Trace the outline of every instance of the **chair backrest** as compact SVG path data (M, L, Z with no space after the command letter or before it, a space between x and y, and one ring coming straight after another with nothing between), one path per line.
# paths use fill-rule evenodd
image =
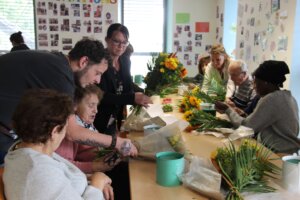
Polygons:
M0 200L5 200L4 189L3 177L2 179L3 176L4 168L2 167L0 167Z

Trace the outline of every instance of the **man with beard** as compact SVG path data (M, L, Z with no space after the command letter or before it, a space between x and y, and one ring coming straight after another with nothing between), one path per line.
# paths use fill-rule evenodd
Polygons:
M74 47L67 56L60 53L52 53L44 51L36 51L32 50L22 51L17 51L0 56L0 165L3 164L3 159L9 147L16 141L17 137L11 127L11 117L24 91L28 89L37 88L53 89L63 93L66 93L73 97L76 83L79 87L84 87L91 84L96 84L100 82L102 74L107 70L109 60L109 56L105 50L102 43L96 40L84 39L76 43ZM86 129L77 124L73 114L68 121L67 138L73 141L88 145L110 147L119 149L123 155L136 155L137 151L130 140L110 136L101 134L93 134L93 132Z

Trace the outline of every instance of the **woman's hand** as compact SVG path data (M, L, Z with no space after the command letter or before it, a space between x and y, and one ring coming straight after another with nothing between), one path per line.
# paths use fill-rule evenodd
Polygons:
M109 171L115 167L113 166L115 166L121 162L121 159L119 153L117 151L113 151L98 159L94 160L92 166L93 172L102 172Z
M148 104L152 103L152 99L151 101L150 97L146 96L146 95L140 92L136 92L135 95L135 103L139 105L141 105L145 107L146 107L150 106Z
M106 184L104 187L103 191L104 199L107 200L114 200L114 195L112 186L110 184Z
M93 174L92 175L90 178L90 185L91 185L97 188L102 191L103 191L103 190L105 186L105 185L109 184L110 185L112 181L111 180L108 176L101 172L97 172Z
M223 113L227 110L229 106L223 102L218 101L216 102L215 103L215 107L217 112L222 113Z

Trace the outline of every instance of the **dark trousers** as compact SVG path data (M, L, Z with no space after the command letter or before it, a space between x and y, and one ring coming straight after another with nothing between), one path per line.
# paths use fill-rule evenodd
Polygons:
M109 172L105 172L112 180L112 185L114 193L115 199L116 200L130 200L130 194L129 175L128 162L122 161L110 171Z

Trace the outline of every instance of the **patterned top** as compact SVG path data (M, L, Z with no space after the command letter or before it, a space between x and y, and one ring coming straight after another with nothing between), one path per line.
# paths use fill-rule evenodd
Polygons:
M256 94L254 89L253 88L253 80L251 76L250 76L239 86L235 86L234 94L233 95L230 99L237 107L242 109L246 108L249 102L254 98Z

